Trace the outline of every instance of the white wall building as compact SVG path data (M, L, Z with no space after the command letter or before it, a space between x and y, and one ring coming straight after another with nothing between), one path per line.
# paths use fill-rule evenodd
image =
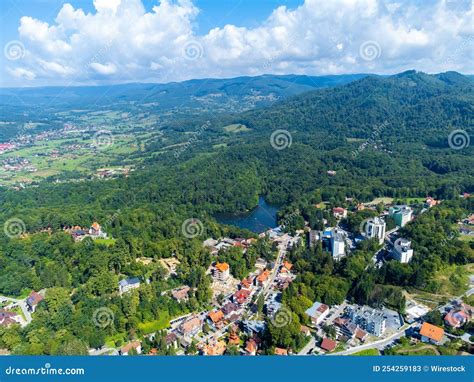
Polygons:
M378 239L379 244L383 244L384 239L386 230L386 225L385 221L381 218L377 217L371 218L373 219L368 220L365 226L365 236L370 239L374 238Z
M392 256L392 257L402 263L407 263L412 259L414 251L411 248L411 241L403 238L399 238L395 241Z

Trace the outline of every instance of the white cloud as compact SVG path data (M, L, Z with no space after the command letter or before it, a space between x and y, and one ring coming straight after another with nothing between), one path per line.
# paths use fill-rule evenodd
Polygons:
M36 75L32 72L23 68L18 67L18 68L11 69L13 68L7 68L7 70L10 74L12 76L16 78L25 79L30 81L34 79L35 79Z
M314 74L367 72L390 73L412 68L432 72L452 70L472 73L473 13L471 7L453 7L449 0L440 0L436 2L364 0L308 0L294 10L281 5L261 24L253 28L230 25L212 29L206 35L196 35L194 28L199 12L191 0L163 0L147 12L140 0L94 0L95 12L87 13L68 4L64 4L52 25L28 16L20 18L19 36L28 53L23 59L10 63L18 67L8 73L14 77L51 83L64 81L65 77L77 83L93 83L123 81L169 81L203 77L217 77L269 73L301 73ZM374 41L380 49L375 59L368 60L361 55L361 46L368 41Z
M98 73L104 75L110 75L116 73L117 69L115 65L112 63L102 64L95 62L90 64L91 67Z

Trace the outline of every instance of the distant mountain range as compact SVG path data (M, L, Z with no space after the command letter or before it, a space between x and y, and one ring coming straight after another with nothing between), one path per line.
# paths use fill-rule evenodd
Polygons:
M241 77L226 79L200 79L162 84L151 84L135 83L105 86L15 88L0 88L0 104L21 107L46 108L51 110L102 108L147 107L156 112L160 112L182 108L202 112L237 112L263 106L267 106L275 101L316 89L338 86L363 78L367 74L351 74L347 75L314 76L298 75L265 75L254 77Z

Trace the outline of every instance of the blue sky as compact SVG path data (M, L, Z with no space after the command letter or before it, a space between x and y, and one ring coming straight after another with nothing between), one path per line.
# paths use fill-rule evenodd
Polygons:
M437 72L453 70L473 74L472 61L474 34L472 23L473 14L471 2L466 0L396 1L368 0L259 0L82 0L2 0L0 4L1 30L0 41L4 49L0 61L1 86L22 86L102 84L129 82L165 82L207 77L227 77L268 73L282 74L295 73L318 75L362 72L393 73L409 69Z

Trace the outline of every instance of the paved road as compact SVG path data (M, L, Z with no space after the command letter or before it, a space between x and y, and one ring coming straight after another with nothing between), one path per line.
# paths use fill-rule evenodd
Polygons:
M102 348L97 350L95 349L93 349L89 350L89 355L94 356L102 355L110 353L110 355L117 355L119 354L117 349L105 347Z
M404 332L410 328L419 324L417 323L413 323L410 325L405 327L399 331L384 339L358 346L351 348L347 350L335 353L327 354L330 355L347 355L355 353L364 350L375 348L379 349L383 348L390 343L404 336Z
M298 352L298 355L306 355L310 353L308 352L316 346L316 341L314 337L315 336L311 336L311 338L308 344L303 347L304 348L299 351L301 352Z

